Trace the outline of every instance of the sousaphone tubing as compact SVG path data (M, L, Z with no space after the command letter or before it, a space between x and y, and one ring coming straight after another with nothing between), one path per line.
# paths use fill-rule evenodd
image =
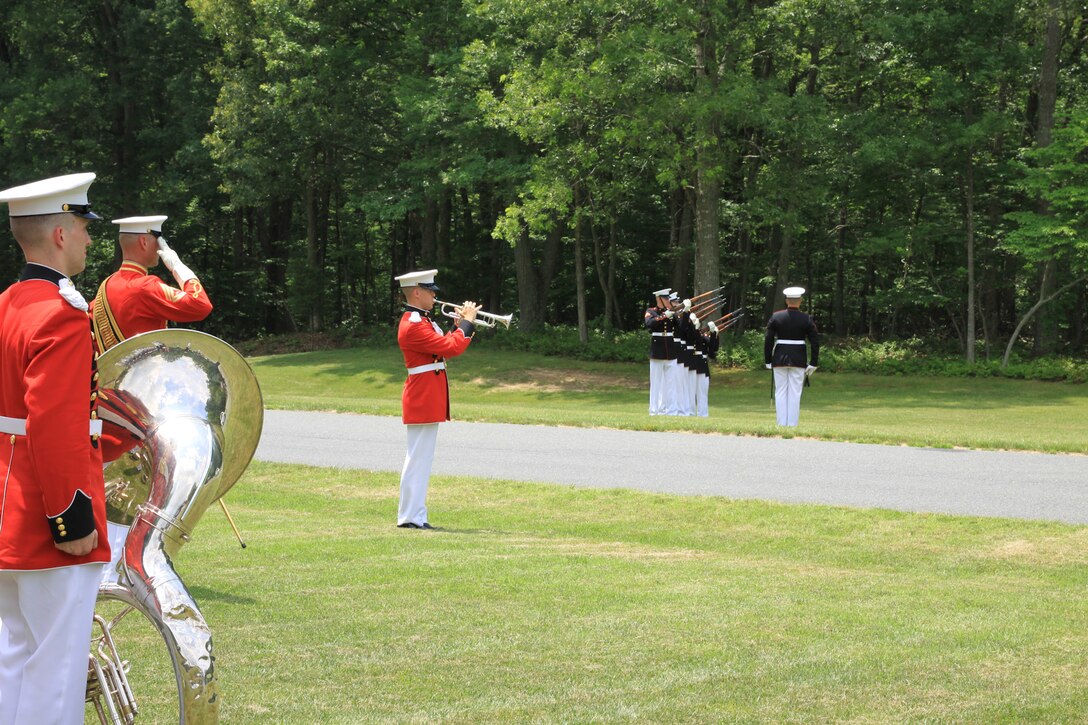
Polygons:
M132 337L107 351L99 359L99 415L130 450L104 468L113 558L100 585L99 600L116 600L145 615L162 636L174 667L178 691L179 723L201 725L218 722L218 696L211 633L197 604L174 568L172 558L190 538L203 513L234 485L249 463L257 447L263 423L263 403L256 377L240 354L219 338L193 331L176 329L155 331ZM95 703L103 722L132 722L136 707L127 683L114 683L112 670L125 671L109 635L112 625L131 610L127 608L111 622L99 622L105 634L92 648L91 671L102 675L88 686L88 698L104 693L105 709L97 699Z

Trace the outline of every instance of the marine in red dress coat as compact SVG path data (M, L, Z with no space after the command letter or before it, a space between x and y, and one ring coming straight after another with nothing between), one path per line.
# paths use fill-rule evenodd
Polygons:
M59 284L67 279L56 270L29 263L19 281L0 296L0 416L25 420L26 435L5 434L0 441L0 480L5 481L0 508L0 569L13 570L47 569L109 560L101 453L97 434L89 433L89 421L97 418L97 374L93 367L95 358L86 312L70 304L60 293ZM53 545L79 539L97 530L98 544L88 555L76 556L61 552Z
M162 224L168 217L162 215L135 217L113 220L119 227L119 243L124 259L120 269L102 282L90 308L95 347L98 355L132 336L166 328L170 322L195 322L205 319L213 309L211 301L196 275L178 259L162 237ZM107 463L115 460L139 442L139 437L114 422L107 420L104 427L103 458ZM160 257L178 282L179 287L170 286L148 271L160 261ZM103 399L107 417L124 414L124 407Z
M137 334L166 328L169 322L195 322L205 319L212 310L212 303L195 273L182 263L175 252L167 245L162 234L162 225L168 216L137 216L113 220L119 227L119 243L124 259L120 269L101 284L91 307L98 350L100 354L122 341ZM169 286L148 271L159 262L160 258L176 279L178 287Z
M471 342L472 324L463 321L449 333L444 333L431 316L429 311L407 305L401 318L398 329L398 342L409 372L422 366L435 365L436 369L408 375L402 395L402 419L405 424L420 424L450 421L450 413L448 381L445 368L437 368L438 363L444 363L445 359L459 355L465 351Z
M407 273L395 278L400 284L407 306L398 326L398 343L404 356L408 375L402 397L402 418L407 427L407 451L402 471L397 520L399 528L430 529L426 499L439 424L450 419L449 392L445 366L445 359L464 353L470 343L477 309L475 303L466 301L459 310L463 315L453 331L444 334L431 317L438 288L434 281L437 269Z
M130 260L125 260L118 271L104 281L90 309L96 320L107 314L110 324L104 328L101 322L96 322L96 343L100 352L134 335L166 328L169 322L194 322L204 320L214 308L199 280L194 278L186 281L181 289L165 284L156 276L149 274L148 268ZM114 328L119 334L101 331ZM101 302L104 295L108 303L105 307Z
M84 270L90 240L87 225L99 216L91 212L86 191L96 175L88 172L50 178L0 191L0 201L8 204L11 231L28 262L19 281L0 294L0 491L0 673L0 723L75 723L83 720L91 623L103 563L109 560L99 434L97 376L86 302L68 277Z

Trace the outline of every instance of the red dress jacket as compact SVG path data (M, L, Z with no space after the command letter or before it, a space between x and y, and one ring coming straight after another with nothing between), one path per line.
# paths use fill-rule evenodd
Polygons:
M62 298L57 282L65 278L57 271L37 265L28 265L21 280L0 294L0 415L14 419L25 419L25 435L5 433L0 436L0 570L39 570L110 561L99 437L89 433L89 420L97 417L97 372L87 313ZM58 550L53 544L76 540L98 530L98 547L86 556L74 557Z
M473 325L463 321L451 332L444 334L427 311L408 306L400 321L398 331L398 342L408 369L442 362L446 359L462 354L470 344ZM428 424L450 420L448 381L445 369L408 374L402 396L402 419L405 424Z
M147 269L133 261L125 261L117 272L109 276L101 285L91 307L91 315L95 323L96 343L99 353L134 335L167 327L169 322L193 322L205 319L214 308L200 282L195 279L187 280L182 290L165 284L157 276L149 275Z

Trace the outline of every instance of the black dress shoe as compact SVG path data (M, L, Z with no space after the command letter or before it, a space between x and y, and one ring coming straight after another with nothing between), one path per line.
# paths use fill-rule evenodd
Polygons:
M421 525L419 525L419 528L431 530L436 528L426 522Z
M398 527L401 528L418 529L427 527L427 525L421 526L416 524L412 522L408 522L404 523L398 524Z

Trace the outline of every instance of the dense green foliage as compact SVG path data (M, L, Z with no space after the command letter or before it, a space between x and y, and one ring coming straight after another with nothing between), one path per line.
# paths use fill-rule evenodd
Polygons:
M809 306L824 331L843 338L946 340L959 357L997 359L1011 342L1014 351L1084 356L1088 262L1088 9L1067 0L1004 0L928 3L917 0L690 0L10 0L0 8L0 186L83 169L100 174L91 198L106 216L169 213L168 236L207 286L218 308L206 329L234 339L298 330L332 330L387 323L397 308L391 276L411 267L437 266L449 297L479 299L492 311L515 312L523 330L577 324L586 345L590 328L629 330L637 327L650 290L667 284L685 291L725 284L728 307L748 307L747 326L757 327L787 281L810 288ZM109 224L94 230L100 242L79 285L89 293L115 262ZM17 248L0 244L0 276L10 281L19 267Z

